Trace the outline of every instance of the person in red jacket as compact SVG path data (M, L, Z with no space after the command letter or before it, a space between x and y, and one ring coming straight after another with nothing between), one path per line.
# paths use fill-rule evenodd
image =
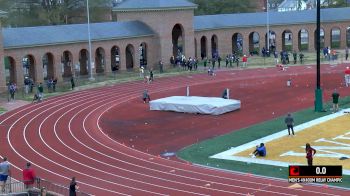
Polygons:
M36 179L36 177L34 169L31 168L31 163L27 162L26 167L27 168L23 169L23 182L25 185L25 186L27 189L32 187Z
M306 143L305 152L306 150L306 158L307 160L308 166L312 166L313 164L313 158L316 153L316 150L314 148L313 149L309 143Z
M246 67L247 65L248 58L245 54L242 59L243 65L243 67Z
M344 72L344 76L346 88L347 87L350 85L350 68L348 67L347 66Z

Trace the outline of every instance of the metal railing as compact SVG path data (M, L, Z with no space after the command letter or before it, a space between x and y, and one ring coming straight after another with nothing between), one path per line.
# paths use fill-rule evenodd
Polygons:
M18 181L10 178L9 183L5 183L3 190L0 190L0 195L17 194L22 194L20 193L32 195L33 194L39 194L39 195L44 192L48 195L60 196L69 195L69 187L55 183L52 182L44 179L37 178L34 182L33 184L28 185L26 184L22 181ZM89 196L90 194L77 190L76 192L77 196Z

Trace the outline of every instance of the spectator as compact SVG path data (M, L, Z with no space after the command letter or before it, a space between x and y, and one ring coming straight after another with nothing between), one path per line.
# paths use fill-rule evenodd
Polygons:
M76 196L76 190L80 188L77 186L77 185L75 177L73 177L70 183L69 190L69 196Z
M47 85L49 94L50 93L54 92L53 91L53 80L51 77L49 80L48 78Z
M285 119L285 123L287 126L289 137L291 134L290 135L290 130L292 131L292 135L294 136L294 134L295 136L293 127L294 125L294 120L290 113L288 113L287 117Z
M265 157L266 155L266 148L263 142L262 144L261 142L260 146L256 146L256 149L253 153L249 154L253 157L251 158L255 158L257 156Z
M299 55L300 62L302 65L303 61L304 55L301 51Z
M344 78L346 87L348 87L350 84L350 68L348 67L347 66L344 72Z
M57 78L54 78L53 81L53 92L56 92Z
M228 95L228 89L224 89L223 93L222 94L222 98L224 99L228 99L229 98Z
M30 84L30 79L26 76L24 80L25 90L25 91L26 96L29 92Z
M150 73L149 80L151 82L155 81L154 80L154 76L153 71L151 68L149 75Z
M306 147L305 149L306 153L306 157L308 165L308 166L312 166L313 164L313 158L316 153L316 150L315 149L311 147L309 143L306 143Z
M211 76L215 76L214 70L210 67L208 69L208 75Z
M146 77L144 75L144 68L145 67L141 66L139 71L140 73L140 77L142 78Z
M9 86L10 94L10 98L11 96L10 100L14 101L15 99L15 95L17 88L16 84L15 83L11 83L10 88Z
M8 162L6 157L3 157L3 162L0 163L0 186L2 193L5 193L5 186L8 176L11 176L10 163Z
M345 49L345 58L346 62L349 56L349 48L347 46Z
M43 93L44 89L42 85L42 83L39 83L38 87L37 87L39 99L42 100L43 100L43 95L44 97Z
M242 59L243 65L243 67L246 67L247 65L248 58L245 54Z
M46 196L47 195L47 191L45 187L42 187L40 191L40 196Z
M27 188L32 188L34 183L36 179L36 177L34 169L31 168L31 163L27 162L26 167L27 168L23 169L23 183L24 183L26 188L29 189Z
M160 73L163 73L163 67L164 65L161 59L159 62L159 69Z
M335 89L332 95L333 109L333 113L338 111L339 108L338 105L340 95L337 91L336 89Z
M70 83L71 81L71 87L73 91L75 87L75 84L74 77L71 77Z
M144 103L149 103L147 102L151 101L150 97L148 93L148 91L146 88L143 93L143 99Z
M297 53L294 49L293 56L294 64L298 63L297 62Z

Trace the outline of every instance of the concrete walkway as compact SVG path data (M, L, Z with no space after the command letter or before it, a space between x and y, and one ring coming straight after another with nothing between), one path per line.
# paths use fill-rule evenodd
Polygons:
M7 99L0 98L0 107L6 109L4 110L10 111L16 109L25 105L29 104L31 102L21 100L17 100L9 102L8 101Z

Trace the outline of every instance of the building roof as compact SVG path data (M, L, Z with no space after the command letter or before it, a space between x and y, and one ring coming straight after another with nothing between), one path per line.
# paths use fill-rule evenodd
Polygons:
M71 43L88 42L88 29L87 24L74 24L72 25L42 26L36 27L10 28L6 28L2 29L3 35L4 48L13 48L26 47L50 45ZM119 39L146 36L151 36L156 34L145 24L138 21L130 21L126 22L116 22L94 23L90 24L91 40L96 41Z
M147 10L161 10L180 9L178 8L185 9L192 9L197 8L197 5L186 0L123 0L122 2L116 5L113 9L113 11L126 11Z
M252 13L230 14L213 15L195 16L194 19L194 30L198 31L215 29L234 28L243 27L262 26L266 26L267 22L267 12L261 12L259 13ZM271 26L278 25L290 25L295 24L316 23L316 8L311 10L296 11L284 12L269 12L269 23ZM350 7L345 8L337 8L321 9L321 22L348 21L350 20Z

